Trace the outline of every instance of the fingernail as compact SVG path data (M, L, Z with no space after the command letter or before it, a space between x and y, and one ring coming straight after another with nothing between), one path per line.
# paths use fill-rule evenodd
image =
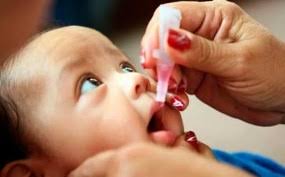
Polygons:
M190 49L191 45L191 41L185 34L181 34L181 33L173 29L170 29L168 32L168 40L167 38L168 45L180 51L184 51L185 50Z
M178 92L177 91L177 85L178 85L176 81L172 78L170 78L169 83L168 91L174 93Z
M186 107L182 100L177 96L173 96L170 98L170 102L171 106L175 108L175 109L179 111L183 111Z
M192 146L198 151L199 151L198 141L196 136L194 132L193 131L189 131L185 133L185 135L184 140Z
M146 66L145 61L146 63L145 58L145 51L143 48L140 53L140 63L141 65L145 70Z
M178 88L177 91L180 92L186 92L187 88L187 80L184 76L183 78L179 85L178 84Z

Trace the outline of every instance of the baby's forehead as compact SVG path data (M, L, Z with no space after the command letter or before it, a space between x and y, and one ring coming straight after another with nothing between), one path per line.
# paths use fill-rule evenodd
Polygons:
M107 61L104 59L110 60L116 58L123 58L127 59L120 51L110 40L100 33L95 30L83 27L73 26L56 29L45 33L44 33L35 39L30 45L27 50L28 55L33 56L32 58L37 58L37 62L51 63L51 66L56 66L65 65L73 60L80 60L84 59L86 61L97 62L94 60L101 59ZM42 60L38 58L44 58Z
M42 48L46 49L48 53L65 54L73 54L77 52L81 52L83 50L90 50L98 52L99 55L101 52L105 52L114 50L118 50L112 43L112 42L100 33L92 29L87 28L83 27L73 26L65 27L53 30L46 33L39 37L40 38L34 42L39 44L36 45L42 46Z

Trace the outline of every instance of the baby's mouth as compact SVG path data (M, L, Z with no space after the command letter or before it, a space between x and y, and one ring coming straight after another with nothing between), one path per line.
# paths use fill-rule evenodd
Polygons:
M158 117L157 113L152 116L147 128L147 131L150 132L154 132L162 130L165 130L165 128L161 119L161 118Z
M172 146L175 142L180 133L180 132L176 131L179 129L175 128L175 125L170 126L166 119L168 119L163 109L158 110L160 111L154 113L151 118L147 127L147 130L150 137L154 143L156 143L168 146Z

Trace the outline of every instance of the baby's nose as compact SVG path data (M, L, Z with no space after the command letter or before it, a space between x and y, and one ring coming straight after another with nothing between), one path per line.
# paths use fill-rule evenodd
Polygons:
M137 73L133 73L129 75L131 76L130 77L128 83L129 90L128 88L129 92L129 93L132 98L136 99L140 96L147 91L150 86L150 82L149 81L146 77L141 74Z

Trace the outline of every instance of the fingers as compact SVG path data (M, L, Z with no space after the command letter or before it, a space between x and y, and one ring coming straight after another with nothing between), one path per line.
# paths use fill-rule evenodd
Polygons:
M179 111L182 111L186 109L189 104L189 98L187 94L186 95L187 85L187 79L184 77L183 77L178 85L175 80L172 78L169 83L169 92L167 95L166 100L166 104ZM156 93L156 83L154 79L151 78L156 77L152 75L154 74L150 74L149 78L148 76L149 82L149 86L147 90L152 92ZM149 73L152 73L153 71L154 70L149 70ZM183 75L180 72L179 76Z
M175 148L171 149L151 144L133 144L115 151L109 151L96 156L89 159L71 173L68 177L99 177L108 176L112 177L133 176L157 176L169 177L175 174L179 176L196 176L226 176L230 175L246 176L245 174L236 170L223 165L220 165L212 160L210 160L188 150L180 148ZM218 170L213 170L214 169L220 169Z
M170 29L169 32L167 41L166 45L166 49L172 60L176 63L188 68L193 68L202 71L220 76L225 76L230 73L232 69L236 64L237 60L230 60L233 58L238 58L238 55L235 49L233 44L228 44L211 41L197 35L195 35L190 32L180 29Z
M145 68L154 68L156 65L156 58L153 57L152 53L153 49L157 49L159 47L158 40L158 28L155 28L150 31L152 32L149 32L147 38L145 38L141 41L143 41L141 45L142 45L141 56L141 60L140 62L144 69Z
M205 73L202 72L194 69L183 68L182 66L182 72L184 76L184 78L186 78L187 85L186 90L186 92L190 94L194 94L198 89L202 83L205 77Z
M157 49L159 47L158 40L159 19L159 15L158 10L156 10L146 29L145 35L143 37L141 43L143 56L145 57L143 62L146 68L151 68L155 66L156 60L152 55L152 53L153 49ZM170 3L166 5L176 8L180 10L182 15L181 27L191 31L195 31L201 24L204 18L205 10L201 7L204 7L204 2L202 6L200 3L192 2L181 2L177 3Z
M199 152L199 147L200 149L197 138L193 131L187 131L189 132L185 132L185 134L181 135L176 141L174 145L175 147L184 149L188 151L189 151L189 150L194 152L197 153Z
M67 176L70 177L99 177L108 176L106 175L109 169L111 163L114 158L116 152L114 151L107 151L102 153L88 159L82 164L74 170Z
M209 105L215 109L224 113L230 116L235 117L252 124L263 126L268 126L280 123L283 115L283 113L263 111L256 109L250 108L238 102L236 98L234 98L217 84L216 80L213 76L207 75L203 80L203 82L195 93L198 98L205 103Z
M187 89L188 84L187 83L187 79L185 76L183 79L183 74L180 68L180 67L181 66L175 65L172 71L171 76L169 80L168 91L174 93L181 92L183 91L184 93ZM156 68L148 68L150 69L145 69L145 70L152 80L158 81L157 80L157 75Z
M185 132L185 134L179 137L176 141L174 146L178 148L180 148L184 149L188 151L191 150L189 151L195 152L201 155L210 159L215 159L211 149L205 144L199 141L197 137L193 131L187 131L189 132Z
M181 24L180 28L194 33L211 40L216 39L222 41L228 41L229 34L234 18L234 13L240 9L238 8L233 8L232 6L237 7L234 4L226 1L212 1L210 2L178 2L166 4L166 5L180 10L182 17ZM152 50L159 48L158 39L159 17L159 11L156 10L146 29L146 30L141 42L142 50L145 55L145 67L155 67L155 59L152 55Z
M168 91L173 94L182 93L186 92L190 94L194 94L197 90L201 84L206 74L202 72L194 69L185 68L180 66L176 65L173 70L173 72L171 77L169 83ZM148 73L149 78L152 82L152 90L150 91L156 92L156 84L155 80L157 80L157 77L155 68L151 68L153 69L148 69L144 70ZM176 76L174 75L179 74ZM178 70L180 71L175 71Z
M149 162L152 162L151 158L153 154L157 154L158 157L164 157L163 155L159 155L162 153L161 150L165 151L164 148L160 147L150 144L141 143L139 144L134 144L126 146L116 150L112 150L103 152L95 156L91 157L85 161L78 167L74 170L69 173L67 177L107 177L107 176L111 177L134 176L138 176L137 173L139 173L144 166ZM149 176L147 175L141 175L144 176Z
M189 103L189 98L185 92L178 92L174 94L173 93L169 93L167 96L166 101L167 104L173 108L179 111L183 111L188 107Z
M183 33L190 40L191 48L182 52L176 49L178 48L183 49L183 46L175 45L176 47L165 44L168 48L168 52L174 61L188 68L192 68L213 74L226 75L229 69L236 64L231 58L236 57L240 53L233 46L233 44L225 44L237 39L238 31L239 27L237 22L240 16L244 16L242 11L236 4L225 1L217 0L216 1L206 2L183 2L169 3L167 5L180 10L182 14L181 29L181 31L177 30L177 32ZM158 10L156 10L146 30L141 43L145 58L143 61L145 68L155 68L156 60L152 55L152 50L159 48L158 39L159 15ZM210 41L206 39L214 40L215 42ZM178 35L169 35L173 37Z

